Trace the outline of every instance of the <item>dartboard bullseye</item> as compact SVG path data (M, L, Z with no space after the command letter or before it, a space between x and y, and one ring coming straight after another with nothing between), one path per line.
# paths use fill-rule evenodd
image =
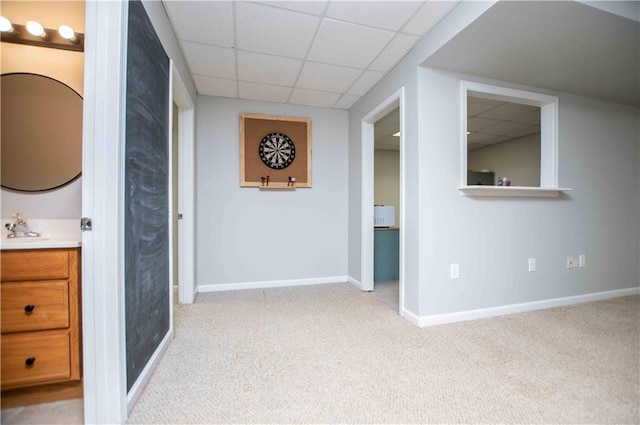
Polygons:
M276 132L267 134L261 141L259 147L259 154L263 163L270 168L275 169L283 169L289 166L295 159L295 146L292 140L287 135Z

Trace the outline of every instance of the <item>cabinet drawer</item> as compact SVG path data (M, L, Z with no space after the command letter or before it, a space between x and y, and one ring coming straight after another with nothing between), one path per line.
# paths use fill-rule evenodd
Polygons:
M1 287L1 329L2 333L65 328L69 327L69 281L53 280L44 282L2 282Z
M69 276L69 251L65 250L16 250L14 251L8 250L3 251L0 259L1 263L1 268L0 272L2 281L46 280L47 279L67 279Z
M1 359L2 389L41 383L68 380L70 376L69 334L65 332L52 332L44 333L2 335L1 339L2 345ZM28 365L28 359L33 359L33 363Z

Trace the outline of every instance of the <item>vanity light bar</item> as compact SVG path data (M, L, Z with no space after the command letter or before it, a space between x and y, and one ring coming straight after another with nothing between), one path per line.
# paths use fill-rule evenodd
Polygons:
M5 17L0 17L0 22L2 28L1 37L1 42L6 42L73 51L84 52L84 34L75 32L70 27L65 25L61 26L59 31L57 30L45 28L40 24L35 21L30 21L25 25L16 24L11 22Z

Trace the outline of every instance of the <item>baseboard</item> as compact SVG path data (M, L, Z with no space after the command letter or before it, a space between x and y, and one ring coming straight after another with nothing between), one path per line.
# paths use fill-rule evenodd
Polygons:
M230 283L204 285L200 285L196 288L198 293L225 291L236 290L273 288L299 286L347 282L347 276L333 276L333 277L299 279L272 281L252 282Z
M403 309L400 310L400 316L404 318L413 324L417 326L423 327L427 325L421 325L421 318L413 313L403 308Z
M347 282L348 282L352 284L357 288L361 290L363 290L363 288L362 283L358 280L355 279L350 276L347 277Z
M438 325L473 320L478 319L532 311L609 299L625 296L640 294L640 287L634 287L625 289L599 292L581 295L523 303L488 308L443 314L426 316L417 316L405 310L402 316L413 323L421 327L434 326Z
M173 336L172 332L170 330L165 336L141 373L127 395L127 414L129 415L137 402L157 365L167 348Z

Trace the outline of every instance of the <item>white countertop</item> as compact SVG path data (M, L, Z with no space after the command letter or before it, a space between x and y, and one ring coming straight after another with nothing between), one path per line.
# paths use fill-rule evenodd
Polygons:
M35 237L25 237L7 238L6 236L0 240L0 249L5 250L45 249L52 248L73 248L81 246L81 238L75 235L67 236L58 236L49 237L45 236Z
M40 233L39 237L25 237L7 238L8 232L2 232L0 239L0 249L5 250L47 249L56 248L75 248L80 247L82 238L79 226L79 219L61 220L29 219L27 216L27 221L31 230ZM10 222L12 219L3 219L2 223Z

